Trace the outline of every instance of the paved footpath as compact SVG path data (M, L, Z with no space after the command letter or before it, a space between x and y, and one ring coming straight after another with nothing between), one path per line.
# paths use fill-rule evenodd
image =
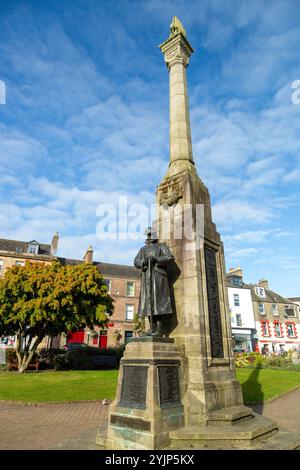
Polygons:
M253 405L252 407L255 412L262 414L267 417L274 421L281 427L296 432L300 432L300 388L290 392L283 396L263 405Z
M93 448L98 425L105 422L109 407L98 402L86 403L35 405L5 404L0 402L0 450L9 449L39 449L43 450L56 448L62 445L62 448L84 449ZM300 388L262 406L258 405L251 406L256 411L278 423L279 426L293 431L300 432ZM72 444L63 445L66 441ZM82 440L81 436L85 436Z
M23 450L39 449L41 450L52 449L63 442L67 439L75 439L79 438L82 432L91 428L95 428L107 418L108 407L100 402L84 403L76 403L32 405L10 404L0 403L0 450L16 449Z

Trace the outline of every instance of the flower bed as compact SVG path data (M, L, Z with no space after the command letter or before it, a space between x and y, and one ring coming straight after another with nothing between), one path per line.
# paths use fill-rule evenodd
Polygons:
M234 353L234 363L237 368L243 368L247 367L254 368L271 368L293 370L300 370L300 354L294 351L290 351L281 355L271 354L267 356L257 352L245 353Z

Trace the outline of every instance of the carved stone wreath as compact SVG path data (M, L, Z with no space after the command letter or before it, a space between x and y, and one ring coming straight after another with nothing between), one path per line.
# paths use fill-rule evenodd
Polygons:
M173 182L175 183L170 184L163 188L160 197L160 204L164 204L171 205L176 203L179 199L183 197L183 186L182 184L178 182Z

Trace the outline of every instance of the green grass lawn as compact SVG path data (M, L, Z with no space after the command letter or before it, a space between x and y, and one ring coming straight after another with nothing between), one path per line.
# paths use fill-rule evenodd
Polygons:
M242 386L244 401L247 402L259 402L266 401L272 398L282 395L282 394L300 386L300 371L277 370L267 369L248 369L236 369L237 373L237 377Z
M104 398L110 399L114 399L118 373L117 370L101 370L97 371L67 371L51 372L29 373L21 375L14 372L0 372L0 400L13 400L37 402L58 402L84 400L100 400ZM300 371L289 371L265 369L237 369L237 377L242 385L244 400L247 402L256 402L265 401L280 395L283 393L293 389L300 385Z
M83 400L99 400L105 398L110 399L114 399L116 386L117 382L118 370L96 370L94 371L57 371L33 373L29 373L21 375L15 372L0 372L0 400L13 400L37 402L59 402Z

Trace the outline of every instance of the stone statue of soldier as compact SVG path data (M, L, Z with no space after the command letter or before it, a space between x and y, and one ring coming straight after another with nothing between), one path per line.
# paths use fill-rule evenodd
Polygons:
M141 278L141 288L138 315L141 317L148 316L150 325L150 330L145 333L146 336L154 336L163 337L163 324L167 317L173 313L171 304L170 291L167 267L175 261L174 257L165 243L159 243L158 238L154 230L151 227L146 230L147 238L145 244L139 251L134 261L134 266L142 271Z

